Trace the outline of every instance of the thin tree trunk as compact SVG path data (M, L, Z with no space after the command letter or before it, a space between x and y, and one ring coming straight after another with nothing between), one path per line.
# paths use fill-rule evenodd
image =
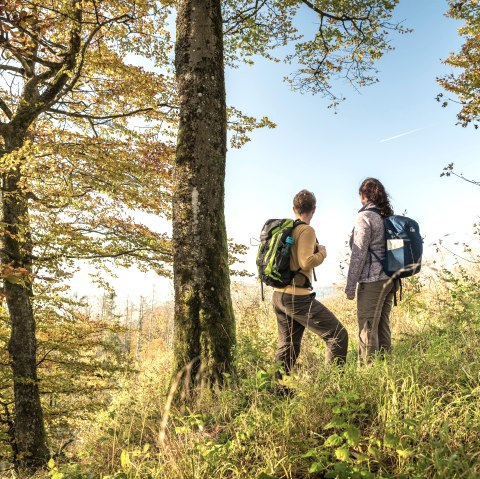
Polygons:
M226 113L221 6L221 0L179 0L177 12L176 67L177 85L180 102L180 117L177 143L175 181L173 203L174 284L175 294L175 354L177 371L193 361L191 379L194 383L200 367L204 373L203 378L216 382L222 379L222 373L231 371L235 341L235 322L231 303L227 240L224 213L224 188L226 153Z
M140 354L142 350L142 339L144 320L145 310L144 312L145 299L141 295L140 300L139 310L138 325L137 341L136 348L136 358L137 364L140 360Z
M18 463L28 466L37 466L45 463L49 455L46 440L43 415L40 399L37 371L35 321L31 301L33 295L31 280L28 274L32 272L32 252L31 235L26 194L20 185L22 178L19 166L2 174L1 205L0 221L4 226L5 232L1 238L1 258L3 263L16 269L21 268L25 270L25 274L18 282L19 277L5 278L4 288L11 324L11 335L8 347L13 371L15 408L14 423L16 447L19 457ZM5 136L5 151L10 152L22 147L24 137L18 131Z

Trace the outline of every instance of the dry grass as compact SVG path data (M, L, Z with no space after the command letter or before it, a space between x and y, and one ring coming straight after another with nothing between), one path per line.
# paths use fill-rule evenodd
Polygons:
M170 381L170 353L155 355L147 349L140 374L125 378L122 393L113 397L110 407L82 432L69 461L59 466L65 478L256 478L260 479L320 477L471 478L480 477L480 410L477 405L480 395L480 293L477 282L467 275L457 282L444 278L430 279L421 285L414 281L407 282L402 303L392 314L394 353L366 368L356 367L356 333L355 304L338 295L324 301L348 329L351 340L349 362L343 370L323 367L324 344L316 335L306 334L301 355L291 382L298 392L294 399L281 399L268 392L273 372L272 363L276 338L276 322L268 300L261 302L257 290L239 287L233 292L238 325L237 377L228 378L226 389L212 391L204 388L190 406L179 409L166 405Z

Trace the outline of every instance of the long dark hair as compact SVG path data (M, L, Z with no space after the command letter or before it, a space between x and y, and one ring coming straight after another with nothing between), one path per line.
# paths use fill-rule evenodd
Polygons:
M380 209L381 215L384 217L390 216L394 214L393 209L390 203L390 198L383 185L378 179L372 178L366 178L360 186L359 190L359 194L363 194L368 200L368 201L373 203L376 207Z

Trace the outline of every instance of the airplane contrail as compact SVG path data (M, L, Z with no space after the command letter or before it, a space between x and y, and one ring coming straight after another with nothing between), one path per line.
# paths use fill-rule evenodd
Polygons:
M396 135L395 136L380 140L380 142L385 142L402 137L413 133L422 130L426 128L424 127L420 128L418 128L407 132Z

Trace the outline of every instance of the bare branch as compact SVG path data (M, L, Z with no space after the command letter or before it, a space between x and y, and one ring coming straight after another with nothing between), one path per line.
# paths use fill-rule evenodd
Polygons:
M150 107L148 108L138 109L133 111L120 114L112 115L99 116L85 113L75 112L71 112L54 108L50 108L46 111L53 113L64 115L69 117L82 118L89 120L109 120L126 117L132 116L141 113L143 113L154 110Z
M11 120L13 116L13 114L12 112L4 100L0 96L0 109L2 110L9 120Z
M0 70L7 71L9 71L17 73L23 76L25 74L25 70L22 68L17 67L9 65L0 65Z
M32 69L30 65L26 60L23 55L19 54L16 48L12 47L8 42L1 41L0 43L3 49L7 51L21 64L23 69L28 76L32 76L34 75L34 71Z
M323 11L316 7L308 0L302 0L302 4L303 3L322 17L325 17L336 21L345 22L363 20L368 20L370 16L363 17L359 17L351 16L344 14L340 16L334 15Z
M50 349L44 353L42 358L41 359L37 361L37 367L39 367L47 358L50 354L56 350L56 348L52 348Z
M257 0L254 6L236 14L236 15L223 21L227 24L234 19L236 20L235 24L233 25L224 32L225 35L236 33L238 33L238 28L251 18L255 17L258 13L263 7L266 3L267 0L262 0L261 4L258 0Z

